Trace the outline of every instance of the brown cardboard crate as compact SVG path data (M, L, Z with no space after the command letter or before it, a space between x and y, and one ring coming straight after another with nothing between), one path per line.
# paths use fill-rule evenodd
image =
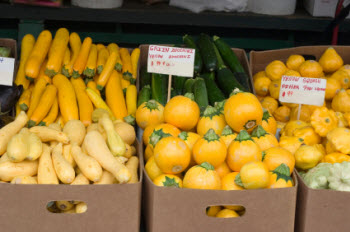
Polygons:
M296 186L289 188L249 190L235 190L231 191L217 190L207 190L161 187L154 185L144 170L143 209L143 213L147 230L149 232L162 232L166 231L170 232L217 231L223 232L236 231L263 231L294 232L295 211L298 183L294 172L293 179ZM247 209L243 216L238 218L226 219L210 217L206 215L206 207L217 205L242 205Z
M3 38L0 38L0 47L7 47L11 48L11 50L10 57L15 58L17 61L17 44L16 40Z
M142 150L139 143L137 141L137 148L140 159L139 178L139 182L134 184L93 185L17 185L5 183L0 183L0 192L2 196L0 199L0 208L3 209L0 214L0 225L1 231L12 232L25 232L29 231L44 232L50 231L55 232L68 232L105 231L138 232L140 228L141 196L143 172L143 159L140 150ZM57 200L77 200L86 202L88 207L87 211L82 214L69 214L51 213L45 208L48 202Z
M345 231L349 231L350 223L346 216L350 214L350 205L346 203L350 197L350 193L330 190L317 190L307 187L299 175L297 175L299 183L297 204L296 217L296 231L301 232L307 232L320 231L324 232ZM264 70L267 64L274 60L286 61L290 55L295 54L315 56L314 57L318 60L324 52L329 46L306 46L287 49L273 50L258 52L252 51L250 54L250 67L253 74L258 72ZM333 46L338 53L343 59L345 64L350 64L350 46Z
M232 49L237 56L246 73L247 73L250 79L249 83L252 90L254 89L253 86L253 82L251 70L250 71L248 59L244 49L234 48L232 48ZM142 67L147 66L148 51L149 45L142 45L138 48L140 48L141 52L139 63L139 67ZM163 45L166 46L170 46L168 45Z

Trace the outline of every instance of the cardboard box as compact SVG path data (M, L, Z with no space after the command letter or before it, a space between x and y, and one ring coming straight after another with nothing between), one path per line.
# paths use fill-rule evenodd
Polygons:
M298 179L299 183L296 216L296 231L301 232L320 232L349 231L350 223L348 216L350 213L350 207L348 199L350 198L350 193L330 190L317 190L307 187L298 174ZM252 51L250 54L250 68L254 74L265 69L267 64L274 60L286 61L290 55L295 54L314 56L317 61L329 46L305 46L285 49L256 52ZM338 53L343 59L345 64L350 64L350 46L333 46Z
M93 185L77 185L73 186L69 185L17 185L5 183L0 183L0 192L2 197L0 199L0 207L2 210L0 214L0 225L1 231L12 232L25 232L29 231L44 232L63 232L110 231L133 232L138 232L140 228L141 196L143 172L143 161L140 144L137 142L137 148L140 159L139 177L140 182L133 184ZM76 200L86 202L88 207L87 212L80 214L70 214L52 213L46 210L46 206L48 202L58 200Z
M339 0L304 0L304 6L307 11L313 16L318 17L334 17L335 15L336 8L338 1Z
M15 58L17 61L17 44L16 40L12 39L0 38L0 47L7 47L11 48L11 52L10 57Z
M253 85L253 81L251 72L249 68L248 58L244 49L232 48L232 49L237 56L246 73L247 73L250 79L249 84L250 82L250 88L253 89L254 89ZM142 45L139 47L141 51L140 59L140 63L139 67L142 67L147 66L148 50L149 45ZM170 46L168 45L163 45L166 46Z
M235 190L231 191L217 190L181 189L155 186L145 171L144 186L144 209L143 209L147 231L150 232L162 232L166 231L170 232L217 231L223 232L240 231L263 231L294 232L294 221L298 181L294 178L296 186L290 188L272 189L248 190ZM216 205L240 205L245 207L246 211L244 215L238 218L226 219L210 217L206 215L206 207Z

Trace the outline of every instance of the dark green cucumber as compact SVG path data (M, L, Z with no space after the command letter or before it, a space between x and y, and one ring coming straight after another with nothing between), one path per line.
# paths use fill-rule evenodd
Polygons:
M147 85L151 85L152 75L152 74L147 72L147 66L145 66L141 68L140 73L140 88L142 88Z
M172 87L174 88L174 92L175 96L178 95L182 95L183 88L185 83L188 78L179 76L173 76L172 79L173 80Z
M164 106L165 106L167 99L168 76L160 74L152 73L152 98Z
M198 44L202 57L203 62L206 69L206 70L211 71L212 71L216 70L217 66L217 62L218 62L215 54L214 45L209 36L205 34L201 34L199 37Z
M151 90L150 85L147 85L143 87L140 91L138 95L137 107L138 107L143 103L149 101L151 98Z
M193 87L194 95L194 99L196 103L197 103L202 113L205 109L209 104L208 99L208 95L207 90L204 79L202 78L197 77L195 80Z
M214 106L215 103L218 102L225 100L225 96L223 93L212 78L210 76L206 75L201 75L202 76L205 82L207 90L209 103Z
M202 69L203 63L201 53L199 48L197 47L195 42L192 36L186 35L184 36L183 37L183 41L187 47L194 49L195 49L194 69L195 74L196 73L200 73Z
M200 76L204 78L209 78L215 81L215 72L208 72L206 73L202 73Z
M178 95L177 93L176 95L176 92L174 88L171 88L171 93L170 98L172 98Z
M249 81L249 77L246 73L240 62L238 58L229 45L220 38L218 36L214 36L213 39L214 43L219 51L223 59L234 74L239 83L247 89L250 89Z
M185 82L183 89L183 95L187 93L194 93L193 90L193 85L195 81L194 79L187 79Z
M242 91L246 91L246 90L236 79L231 70L226 67L221 67L217 72L216 80L220 88L228 99L232 91L236 88L240 89Z
M225 64L221 56L219 51L215 45L215 43L213 46L217 60L217 70L220 68L225 66Z

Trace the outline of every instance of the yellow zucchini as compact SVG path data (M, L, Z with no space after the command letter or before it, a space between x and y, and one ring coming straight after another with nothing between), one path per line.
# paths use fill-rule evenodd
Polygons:
M132 71L132 75L134 79L137 79L137 73L139 61L140 54L140 50L139 48L135 48L132 52L131 55Z
M28 118L25 112L23 111L21 111L18 116L17 116L13 122L11 122L0 129L0 155L4 154L6 151L8 143L12 137L16 134L27 124L28 120Z
M41 126L47 126L54 122L56 119L58 115L58 104L57 97L56 97L53 103L49 112L45 118L38 124Z
M72 148L71 144L66 144L68 145L64 145L63 148L63 157L70 163L73 168L76 167L76 164L73 157L71 153L71 146Z
M4 162L0 163L0 180L5 181L10 181L14 178L18 176L24 175L27 176L33 176L37 174L38 168L38 161L36 160L34 161L24 161L16 163L9 161Z
M69 31L65 28L61 28L56 31L56 33L52 43L48 57L48 61L46 67L45 74L49 76L49 77L53 77L54 76L61 71L62 64L65 53L69 40Z
M47 58L46 61L45 59L40 69L38 78L34 79L34 83L35 85L40 78L44 78L45 79L47 83L51 84L52 83L52 79L48 76L45 73L46 66L47 62Z
M115 158L109 150L102 136L99 132L95 131L91 131L86 135L83 143L89 155L97 160L104 169L112 173L120 183L126 183L130 180L131 176L130 172L126 167L120 160Z
M109 56L109 54L108 49L104 48L103 48L98 51L97 68L97 73L100 74L103 70L105 64Z
M115 180L115 177L111 173L107 171L103 171L102 175L99 181L93 183L96 185L111 184L113 184Z
M35 178L31 176L29 176L21 175L16 177L11 180L11 184L38 184L36 178Z
M58 93L58 100L61 116L62 114L65 123L70 120L77 119L79 119L79 116L77 102L75 92L73 87L70 81L66 77L61 74L57 74L53 79L53 84L57 87Z
M77 204L75 209L75 213L81 214L79 213L85 213L87 210L87 204L83 202L81 202Z
M72 34L71 32L69 39L69 43L71 50L71 57L70 61L68 65L64 65L62 69L62 74L66 76L67 77L71 77L73 70L73 66L75 62L78 57L80 51L81 45L81 40L78 34L74 32Z
M66 66L64 65L69 65L71 56L70 50L68 46L66 48L62 62L62 67Z
M73 182L75 178L75 172L73 168L69 162L64 158L62 154L63 152L63 148L62 143L59 143L52 151L52 159L55 171L59 180L65 184L69 184Z
M122 78L120 73L114 70L113 71L107 83L105 92L106 94L106 102L107 104L110 108L113 113L114 117L118 119L123 120L123 118L127 116L127 110L126 106L123 92L121 84L121 80Z
M16 77L15 82L16 85L22 85L25 90L29 87L30 82L25 76L25 65L30 54L33 48L35 43L35 39L33 35L29 34L28 34L23 37L21 44L20 64L19 67Z
M40 69L41 66L46 57L50 47L52 39L52 35L50 31L46 30L43 30L39 35L37 40L25 65L25 74L27 79L32 80L38 77Z
M114 156L122 156L125 154L126 148L124 143L122 139L116 131L115 132L114 126L112 121L107 114L103 114L99 120L99 124L102 125L103 128L107 135L107 143L109 148L111 152Z
M90 88L86 88L86 92L92 102L96 108L100 108L104 109L108 111L109 115L112 119L113 120L115 120L115 118L112 111L110 109L100 96L93 90Z
M97 86L98 89L101 90L103 89L108 81L108 80L111 75L117 60L116 61L117 55L117 53L113 52L112 52L108 58L102 72L99 76L96 82Z
M90 37L86 37L84 40L79 52L78 56L73 66L73 70L72 77L74 78L78 78L83 72L87 62L90 50L92 44L92 40Z
M19 103L20 102L17 102L15 108L16 112L16 116L18 116L21 111L21 109Z
M135 115L137 107L137 89L135 85L130 85L127 87L126 96L126 104L127 106L128 114L134 116L135 118Z
M43 142L56 141L64 144L68 144L69 142L69 138L64 132L58 131L49 127L37 126L35 126L31 128L30 127L29 131L36 134Z
M133 72L131 60L131 57L129 53L128 49L124 48L122 48L119 50L121 59L123 63L122 71L123 77L125 80L129 80L132 83L134 83L134 80L132 74Z
M77 165L81 171L84 175L86 177L90 180L94 182L98 181L101 179L102 175L102 168L100 164L92 157L87 155L81 151L81 148L77 145L73 145L71 149L71 153Z
M32 91L31 97L30 104L29 108L27 112L28 117L31 117L33 113L38 105L40 101L40 99L44 91L47 84L47 81L43 78L39 78Z
M79 120L69 120L65 125L63 129L63 131L68 137L72 145L76 145L75 144L80 146L82 143L86 133L86 129L83 123Z
M19 99L18 102L20 109L24 111L27 111L30 105L30 101L31 97L32 89L28 88L29 89L25 89Z
M90 78L94 77L96 71L97 59L97 52L98 54L97 48L95 44L92 44L90 50L88 58L85 69L83 73L86 76Z
M87 126L91 124L91 115L93 111L93 106L89 97L85 91L86 87L84 81L80 78L76 78L78 79L71 78L71 82L75 91L76 96L77 98L79 109L79 115L80 121L82 121L85 126Z
M59 184L59 182L56 173L54 169L52 160L51 155L51 149L48 145L44 144L43 145L43 151L41 157L40 155L38 170L37 176L38 180L38 184Z
M88 88L90 88L96 92L96 95L97 93L100 97L101 96L100 92L97 88L96 82L94 81L89 81L87 85Z
M130 85L130 81L128 80L123 79L125 78L121 78L121 81L123 92L126 93L127 87Z
M126 166L131 174L131 177L128 183L137 183L138 181L138 173L139 159L135 156L131 156L128 161L125 166Z
M47 86L46 86L44 91L41 97L38 105L35 109L33 113L30 117L30 119L28 123L28 127L31 127L36 125L47 115L51 108L56 98L57 90L57 88L53 85L49 85Z
M97 50L100 51L101 49L105 49L106 48L105 45L104 45L100 43L95 46L97 46Z
M120 56L119 47L118 45L114 43L110 43L107 48L108 48L109 54L112 54L110 53L115 52L117 56L116 60L115 69L115 70L120 71L122 71L122 65L123 67L122 61Z
M76 177L74 181L70 184L73 185L89 185L89 180L81 173L79 173Z

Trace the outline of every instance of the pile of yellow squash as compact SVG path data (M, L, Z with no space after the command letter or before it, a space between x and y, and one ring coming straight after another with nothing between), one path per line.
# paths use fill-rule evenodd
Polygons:
M296 162L295 167L301 170L307 170L322 162L334 163L346 161L350 161L350 147L349 143L350 133L349 127L350 123L350 65L345 65L342 59L333 47L328 47L318 61L306 60L300 55L292 55L287 59L286 64L278 60L274 61L267 65L265 71L259 72L254 75L254 87L263 107L267 109L272 113L281 129L281 134L279 145L292 153L295 157ZM283 103L278 101L281 79L282 75L301 76L315 78L325 78L327 82L325 97L325 102L323 106L302 105L300 115L300 120L297 120L298 108L298 104Z
M66 28L59 28L53 38L51 31L45 30L40 33L36 41L31 34L24 35L21 45L21 51L20 64L15 81L16 85L23 85L24 91L16 106L17 116L22 110L27 112L30 127L38 125L49 125L55 121L63 125L70 120L80 120L88 127L92 122L91 116L94 108L102 108L107 110L113 119L125 120L132 123L135 117L137 94L135 83L137 75L137 68L140 52L138 48L134 49L130 55L129 50L125 48L119 48L117 44L112 43L107 46L100 44L93 44L91 37L86 37L82 43L78 34L74 32L70 33ZM105 89L105 100L101 96L100 91ZM126 92L126 99L122 92Z
M102 109L98 109L93 112L94 123L86 128L82 121L74 119L67 122L63 128L57 123L52 123L48 126L34 126L30 128L26 128L29 118L24 111L21 111L14 121L0 129L0 156L0 181L5 183L18 184L65 184L76 185L101 184L128 183L134 183L138 182L138 166L139 162L136 156L136 150L133 144L136 136L133 127L124 122L112 120L107 111ZM133 135L126 136L120 131L133 133Z
M191 93L173 97L164 107L153 99L139 106L136 112L136 121L140 127L144 129L143 140L145 147L145 169L149 177L155 185L160 186L201 189L231 190L293 187L293 181L290 174L294 171L295 160L293 154L280 146L275 136L276 130L276 121L263 107L255 95L247 92L241 92L235 90L230 98L215 107L208 106L201 115L200 110Z

